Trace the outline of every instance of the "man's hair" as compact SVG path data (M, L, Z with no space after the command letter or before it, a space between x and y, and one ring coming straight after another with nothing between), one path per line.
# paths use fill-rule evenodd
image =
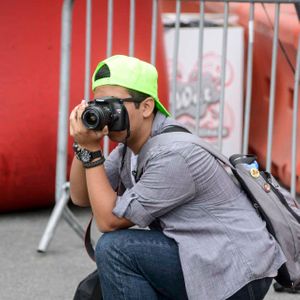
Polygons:
M134 104L137 109L140 107L140 103L146 99L146 98L151 97L150 95L137 91L130 89L126 88L126 89L131 97L135 100ZM156 114L157 110L156 106L154 106L153 113Z

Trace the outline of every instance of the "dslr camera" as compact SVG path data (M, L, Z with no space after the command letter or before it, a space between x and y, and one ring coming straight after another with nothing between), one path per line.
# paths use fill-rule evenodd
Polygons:
M109 131L122 131L128 129L129 120L127 111L122 99L114 97L101 97L88 102L88 105L85 109L82 114L82 121L85 127L89 129L98 131L102 130L106 126L108 126Z

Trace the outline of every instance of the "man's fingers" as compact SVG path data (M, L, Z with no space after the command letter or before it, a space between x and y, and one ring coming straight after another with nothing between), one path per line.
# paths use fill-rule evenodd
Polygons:
M75 119L75 107L71 112L69 118L70 121L74 119Z
M88 106L85 101L82 101L81 103L74 108L70 114L70 124L69 126L70 134L79 144L86 145L87 145L88 148L90 145L94 145L95 143L99 143L101 138L109 133L107 126L101 131L96 131L87 129L84 125L81 120L81 117L83 112L86 108Z
M74 133L72 125L70 123L69 130L70 134L73 138L74 137Z
M72 119L78 120L79 116L80 118L83 111L86 107L87 105L85 101L86 100L82 100L81 103L74 107L75 108L71 111L69 119L71 120Z
M83 112L86 106L87 105L81 104L77 107L76 112L76 119L78 120L80 119Z
M75 106L73 110L71 112L69 119L72 120L76 120L78 116L78 109L80 105L80 104L76 106Z

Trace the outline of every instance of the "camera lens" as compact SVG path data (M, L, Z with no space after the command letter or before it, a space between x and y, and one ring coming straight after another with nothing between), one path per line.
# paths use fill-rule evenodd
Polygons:
M87 112L85 116L85 120L89 125L90 126L97 126L98 120L97 115L92 112Z
M109 110L104 106L100 106L92 105L94 106L87 107L84 111L82 115L82 121L85 126L89 129L96 130L102 130L105 126L109 124L111 118L111 114Z

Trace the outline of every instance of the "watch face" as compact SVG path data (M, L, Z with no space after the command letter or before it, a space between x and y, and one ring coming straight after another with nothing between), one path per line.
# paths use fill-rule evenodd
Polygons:
M81 152L80 157L81 155L81 161L85 163L90 162L91 158L90 152L88 150L84 149L82 149Z

